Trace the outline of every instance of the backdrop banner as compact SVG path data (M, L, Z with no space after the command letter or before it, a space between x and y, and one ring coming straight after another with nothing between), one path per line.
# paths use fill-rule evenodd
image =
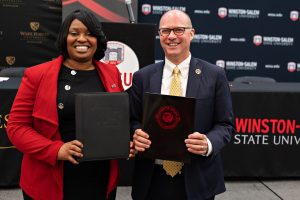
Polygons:
M9 1L5 0L0 0L0 11L1 15L0 20L0 69L11 67L28 67L50 60L58 55L58 52L55 46L55 42L61 22L62 8L61 1L55 0L32 0L28 1L24 0Z
M15 186L19 184L20 170L21 167L22 153L17 150L10 142L6 133L7 122L9 117L9 113L18 88L21 80L21 78L12 78L8 80L0 82L0 100L1 104L0 109L0 186Z
M146 23L154 23L158 24L160 18L164 12L173 9L179 9L189 14L192 20L196 33L191 45L191 52L194 57L202 58L221 67L225 68L229 80L233 80L235 77L244 76L261 76L274 78L277 82L299 82L300 78L300 59L299 55L300 43L299 15L300 1L290 0L283 1L277 0L257 0L249 1L233 0L229 1L225 0L214 1L208 0L196 1L174 0L139 0L138 11L138 16L139 22ZM159 44L159 38L157 34L156 49L156 60L164 59L162 51Z
M64 0L63 3L63 18L64 18L70 13L75 10L79 9L83 9L88 10L94 13L98 17L101 22L116 22L125 23L129 22L129 15L126 6L125 2L130 2L135 20L137 21L137 0L126 1L124 0L108 0L110 1L104 0Z

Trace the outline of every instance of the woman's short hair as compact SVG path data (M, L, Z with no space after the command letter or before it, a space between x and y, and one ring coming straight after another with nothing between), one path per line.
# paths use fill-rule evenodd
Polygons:
M69 58L67 47L67 38L69 30L69 28L73 20L77 19L83 23L88 29L91 33L91 34L97 38L97 49L93 57L94 59L99 60L103 58L104 57L107 46L107 40L105 35L102 29L102 26L100 22L96 17L95 15L88 11L84 10L75 10L67 16L61 25L59 33L57 39L56 43L57 47L60 52L65 58Z

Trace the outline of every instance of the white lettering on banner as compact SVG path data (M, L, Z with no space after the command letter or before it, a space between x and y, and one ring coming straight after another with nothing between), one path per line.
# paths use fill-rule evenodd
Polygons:
M210 10L194 10L194 13L197 14L210 14L211 13Z
M265 68L270 69L280 69L280 65L278 64L275 65L267 64L266 63Z
M281 13L268 13L267 16L270 17L283 17L283 14Z
M193 39L192 42L195 43L222 43L222 40L223 36L218 34L195 34Z
M174 10L180 10L184 12L186 12L186 7L184 6L167 6L157 5L153 5L152 8L153 12L152 10L152 14L162 14L167 11Z
M250 61L252 62L246 61L227 61L225 62L226 64L225 68L228 70L256 70L256 69L258 65L258 63L256 62Z
M258 144L267 145L269 144L269 140L268 142L269 136L267 135L242 135L236 134L234 137L234 144L248 144L246 145L253 144Z
M294 43L294 38L292 37L282 37L268 36L264 36L263 39L263 45L267 45L282 46L292 46Z
M246 42L246 38L230 38L230 41L233 42Z
M260 14L260 10L243 9L234 9L231 8L227 9L228 13L228 17L235 18L248 18L250 19L259 18Z

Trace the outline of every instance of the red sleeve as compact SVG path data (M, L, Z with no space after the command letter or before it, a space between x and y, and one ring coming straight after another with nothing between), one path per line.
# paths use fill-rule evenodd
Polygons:
M35 102L37 89L38 89L41 76L37 76L37 74L31 72L34 70L27 69L22 80L21 84L19 88L9 115L7 130L8 136L13 145L15 145L18 150L35 158L42 161L52 165L56 165L58 151L63 144L63 141L53 141L46 137L41 134L34 128L39 119L37 119L32 116L34 104Z

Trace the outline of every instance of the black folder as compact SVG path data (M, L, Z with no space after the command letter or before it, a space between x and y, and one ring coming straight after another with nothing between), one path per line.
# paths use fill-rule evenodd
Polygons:
M77 159L81 161L104 160L108 159L127 158L129 154L129 143L130 139L129 124L129 101L128 94L124 92L111 93L105 92L101 92L97 93L79 93L75 94L75 106L76 128L76 138L83 143L83 158Z
M149 134L149 138L152 142L149 149L146 149L141 155L141 156L154 159L160 159L177 161L189 163L191 158L191 154L187 150L184 140L187 139L188 135L192 133L194 129L194 121L195 99L193 98L173 96L150 93L144 93L143 118L142 129Z

